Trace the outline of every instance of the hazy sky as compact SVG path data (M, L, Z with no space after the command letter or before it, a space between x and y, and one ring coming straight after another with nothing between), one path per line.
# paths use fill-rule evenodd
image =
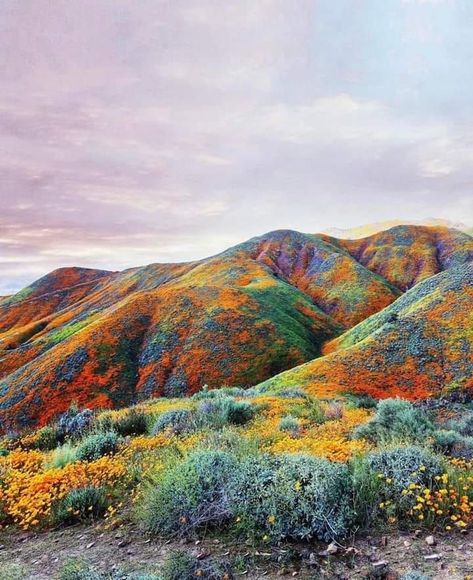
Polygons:
M386 219L419 220L434 216L469 223L473 222L473 1L463 0L1 0L0 11L0 294L9 293L57 266L80 265L114 269L156 261L184 260L208 255L251 236L279 227L314 232L333 227L344 228Z

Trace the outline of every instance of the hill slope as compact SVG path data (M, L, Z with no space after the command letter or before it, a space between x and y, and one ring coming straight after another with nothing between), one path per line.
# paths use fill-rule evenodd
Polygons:
M446 270L417 285L384 310L374 315L327 344L324 349L326 356L286 372L266 382L262 388L271 388L282 384L286 386L296 385L305 387L310 391L319 395L345 391L366 393L379 398L397 395L413 399L423 398L458 388L473 390L473 263Z
M389 304L402 302L401 290L432 274L454 267L451 276L471 261L473 241L469 236L447 229L408 226L394 229L362 240L348 241L287 230L272 232L243 243L219 255L196 262L181 264L158 264L117 272L69 268L55 271L0 304L0 417L4 428L44 423L77 400L81 405L119 407L153 395L185 395L199 390L205 383L214 388L223 384L249 386L321 356L323 345L359 323L382 311L389 317ZM334 354L309 364L326 364L331 370L320 380L332 380L329 374L336 371L342 385L345 381L343 358ZM384 388L381 373L369 375L375 391ZM337 342L331 342L325 349L336 348L350 340L350 330ZM464 286L449 290L452 309ZM409 363L424 377L422 358ZM394 339L389 333L380 337L380 350ZM467 283L461 308L466 308L471 298ZM412 318L426 318L430 310L419 308ZM330 359L338 356L341 362L331 366ZM461 325L465 323L463 312L458 313ZM449 349L444 356L455 356Z

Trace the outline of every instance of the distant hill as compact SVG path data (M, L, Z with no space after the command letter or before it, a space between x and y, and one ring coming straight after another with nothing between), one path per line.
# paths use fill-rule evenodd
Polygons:
M251 386L274 377L272 384L303 384L367 391L380 396L404 391L415 397L448 388L469 386L471 335L473 238L464 233L446 227L399 226L356 241L284 230L253 238L218 255L200 261L181 264L154 264L121 272L68 268L54 271L13 296L0 300L0 416L4 429L45 423L73 402L94 407L120 407L154 395L189 395L205 386L229 385Z

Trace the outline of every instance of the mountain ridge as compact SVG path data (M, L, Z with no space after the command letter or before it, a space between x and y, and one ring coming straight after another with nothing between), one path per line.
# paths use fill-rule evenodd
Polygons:
M226 385L251 386L321 357L346 333L390 306L424 281L443 271L468 267L473 257L473 238L463 233L444 227L400 226L359 240L339 240L323 234L304 234L290 230L277 230L248 240L216 255L199 261L173 264L153 264L120 272L79 268L56 269L13 296L0 301L0 418L6 426L44 423L77 399L83 405L117 407L154 395L183 395L193 393L207 383L211 388Z

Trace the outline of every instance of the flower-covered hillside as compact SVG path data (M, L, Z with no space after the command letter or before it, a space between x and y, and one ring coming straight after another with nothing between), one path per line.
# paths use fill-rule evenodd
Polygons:
M456 267L432 277L418 284L387 308L371 317L325 345L326 356L286 372L268 381L262 386L262 390L279 385L302 385L311 393L326 397L328 393L349 391L369 394L379 399L398 395L411 399L420 399L457 390L471 396L473 385L473 263Z
M344 242L287 230L272 232L239 245L219 255L197 262L178 264L158 264L117 272L67 268L54 272L0 303L0 431L44 424L76 400L80 405L96 408L119 408L153 396L176 396L193 394L205 385L251 387L286 370L316 359L330 350L334 338L379 312L385 312L400 297L402 288L435 271L464 271L471 258L471 237L445 229L409 228L397 228L364 240L360 249ZM419 307L408 317L427 337L438 313L443 321L432 335L437 345L427 346L430 354L421 356L414 346L415 333L406 354L406 373L397 377L420 396L436 389L428 377L437 371L434 363L426 362L434 348L443 353L437 364L447 369L443 384L452 386L469 369L459 362L455 326L465 324L465 314L443 314L437 305L431 312ZM355 390L367 379L369 387L386 396L399 392L396 379L377 371L392 340L404 340L403 326L397 324L398 339L384 328L371 343L369 359L372 368L361 369L354 363L357 375ZM320 363L331 370L322 376L322 382L349 386L350 366L341 355ZM452 287L447 296L450 304L463 291ZM393 272L411 272L409 280L402 282ZM468 308L469 292L457 299ZM419 376L415 387L410 384L413 373Z

